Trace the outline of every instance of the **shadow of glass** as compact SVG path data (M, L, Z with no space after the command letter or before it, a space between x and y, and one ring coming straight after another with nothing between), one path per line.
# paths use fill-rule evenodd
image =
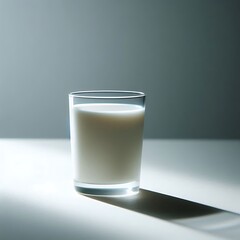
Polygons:
M161 219L170 220L180 219L185 218L197 217L221 212L223 211L215 208L185 200L151 191L144 189L140 189L139 194L127 197L116 198L89 196L90 198L113 205L130 210L144 214Z

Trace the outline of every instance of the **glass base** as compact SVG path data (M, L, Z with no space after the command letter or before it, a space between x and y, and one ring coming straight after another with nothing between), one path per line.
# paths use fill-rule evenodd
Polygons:
M80 193L86 195L96 196L109 197L121 197L134 195L138 193L139 191L139 182L132 182L121 184L109 184L111 185L103 184L105 185L99 184L94 184L82 183L75 180L74 182L75 190Z

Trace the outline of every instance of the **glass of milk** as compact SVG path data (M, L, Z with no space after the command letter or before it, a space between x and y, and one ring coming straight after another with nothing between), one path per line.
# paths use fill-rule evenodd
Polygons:
M95 91L81 91L69 93L70 128L71 138L71 150L74 167L74 185L76 190L82 194L104 196L125 196L138 193L139 189L142 147L145 106L145 93L133 91L97 90Z

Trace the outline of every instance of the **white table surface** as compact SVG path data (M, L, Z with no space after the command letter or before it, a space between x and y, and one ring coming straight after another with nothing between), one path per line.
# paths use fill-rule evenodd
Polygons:
M96 198L80 195L73 189L72 174L72 164L70 154L70 142L66 139L54 139L50 140L38 139L0 139L0 240L29 239L69 239L204 239L240 239L240 140L144 140L142 161L141 190L139 195L126 198Z

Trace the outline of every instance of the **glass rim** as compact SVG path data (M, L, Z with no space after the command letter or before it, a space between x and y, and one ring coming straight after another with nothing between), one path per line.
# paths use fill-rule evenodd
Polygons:
M142 92L138 91L126 90L83 90L81 91L76 91L69 93L69 97L73 97L89 99L122 99L137 98L141 98L147 96ZM105 95L104 97L104 93L109 94L111 94L112 92L113 95L109 96ZM122 94L124 95L115 95L115 97L114 94ZM96 95L93 94L95 93ZM102 93L103 95L101 95ZM97 95L98 94L100 95Z

